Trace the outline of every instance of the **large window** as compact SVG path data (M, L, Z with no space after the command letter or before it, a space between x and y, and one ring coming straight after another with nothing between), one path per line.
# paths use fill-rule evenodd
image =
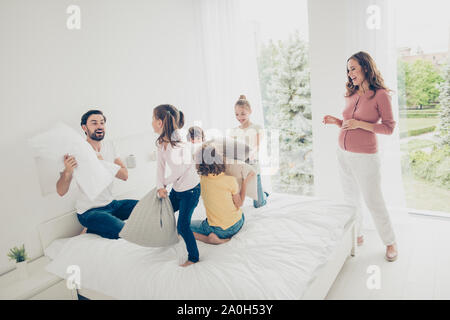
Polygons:
M399 123L402 160L402 172L407 206L413 210L440 211L450 213L450 133L449 129L450 111L449 31L450 27L448 15L450 7L447 1L434 0L424 1L418 1L396 0L397 41L398 55L398 83Z
M261 94L264 114L265 127L269 134L276 131L279 135L279 169L271 178L272 188L278 192L312 195L313 189L312 132L310 90L309 82L308 33L307 4L306 0L283 0L279 1L261 0L242 0L241 5L242 15L245 20L252 25L256 50L258 55L258 68Z

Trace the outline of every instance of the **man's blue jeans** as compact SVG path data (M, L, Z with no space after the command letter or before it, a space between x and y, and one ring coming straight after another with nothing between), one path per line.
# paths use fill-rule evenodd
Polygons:
M177 231L183 238L186 244L186 248L188 252L188 260L192 262L199 262L199 253L196 241L192 231L190 227L192 214L193 214L194 210L198 204L201 190L199 183L197 186L191 189L182 192L178 192L172 189L169 196L174 212L179 211L177 226Z
M104 238L115 239L119 239L119 234L125 224L124 220L128 219L138 200L114 200L106 206L95 208L88 210L82 214L77 214L79 222L88 229L87 232L97 234Z

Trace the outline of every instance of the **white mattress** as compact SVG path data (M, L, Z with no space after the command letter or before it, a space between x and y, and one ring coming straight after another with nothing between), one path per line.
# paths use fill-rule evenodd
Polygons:
M105 239L93 234L84 234L69 239L62 245L58 243L59 250L53 254L53 259L45 269L63 278L68 278L67 268L71 265L79 265L81 273L81 287L95 291L119 299L300 299L308 286L314 279L318 271L324 266L343 234L345 226L354 215L353 207L322 200L312 200L292 195L272 194L266 207L254 209L248 201L244 207L245 223L241 231L228 242L221 245L210 245L197 241L200 254L200 262L186 268L178 266L188 258L184 242L180 241L177 245L165 248L146 248L130 243L123 239L113 240ZM205 215L203 206L199 205L192 219L202 219Z

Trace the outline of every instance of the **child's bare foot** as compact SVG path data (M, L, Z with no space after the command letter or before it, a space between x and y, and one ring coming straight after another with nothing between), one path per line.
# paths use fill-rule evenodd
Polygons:
M190 265L194 264L194 262L187 260L185 263L180 265L182 267L186 267Z
M218 237L215 233L211 232L208 236L208 240L210 244L214 244L219 245L217 244L222 244L230 240L230 238L222 239Z

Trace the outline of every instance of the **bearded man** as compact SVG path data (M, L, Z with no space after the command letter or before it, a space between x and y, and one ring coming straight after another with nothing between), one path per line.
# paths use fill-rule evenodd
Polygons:
M76 201L76 209L79 222L86 228L88 233L95 233L105 238L114 239L119 238L119 234L125 224L124 220L128 219L138 200L115 200L112 193L113 182L98 196L93 201L79 188L78 195ZM111 168L112 162L117 168L116 178L126 181L128 178L128 170L116 152L114 145L111 141L104 142L106 118L101 110L90 110L81 117L81 126L86 135L87 141L92 147L96 153L99 161L106 167ZM78 165L74 156L66 154L64 157L64 168L56 185L57 192L61 197L67 194L71 185L74 170Z

